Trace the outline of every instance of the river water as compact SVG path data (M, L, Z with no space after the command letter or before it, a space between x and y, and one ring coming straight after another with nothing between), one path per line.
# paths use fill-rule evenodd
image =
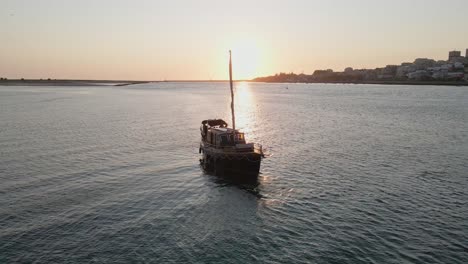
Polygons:
M227 83L152 83L123 87L0 87L0 262L43 263L130 263L468 263L468 91L467 87L236 83L237 126L245 132L248 141L261 143L267 151L257 182L240 183L203 173L199 165L199 124L204 118L222 118L230 123L229 92Z

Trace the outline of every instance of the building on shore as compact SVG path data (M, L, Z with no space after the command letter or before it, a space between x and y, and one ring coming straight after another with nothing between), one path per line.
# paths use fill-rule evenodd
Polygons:
M381 68L377 76L378 79L391 79L395 77L396 75L398 66L396 65L388 65L383 68Z
M449 55L448 60L451 61L454 59L461 57L461 52L459 51L453 50L455 51L449 51Z
M383 67L372 69L354 69L351 67L347 67L341 72L335 72L331 69L323 70L315 70L312 75L302 74L297 75L293 73L287 74L283 73L277 74L273 76L261 77L255 79L256 81L277 82L353 82L392 81L403 81L407 80L414 81L468 81L468 49L466 49L466 53L463 57L460 51L449 51L449 60L437 60L426 58L418 58L411 62L404 62L399 65L387 65Z
M408 79L412 80L416 80L420 81L424 80L428 80L431 76L429 72L425 70L419 70L412 72L408 74Z

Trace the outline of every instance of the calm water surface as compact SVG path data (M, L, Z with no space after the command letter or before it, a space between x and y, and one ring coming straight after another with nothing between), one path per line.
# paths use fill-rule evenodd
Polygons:
M198 148L200 123L202 119L219 117L230 121L228 83L159 83L121 87L0 87L0 263L43 263L133 262L152 263L468 263L468 89L464 87L342 85L294 85L272 84L236 83L238 126L245 131L248 140L263 143L271 156L263 161L258 183L241 184L206 174L200 170Z

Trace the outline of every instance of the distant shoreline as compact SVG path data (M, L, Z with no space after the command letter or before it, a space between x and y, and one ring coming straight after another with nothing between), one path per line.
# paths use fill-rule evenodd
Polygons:
M125 86L129 85L138 84L149 83L149 81L128 81L106 80L43 80L27 79L23 80L17 79L10 80L0 80L0 86Z
M362 81L358 82L337 82L339 81L334 82L328 81L330 82L274 82L256 81L252 81L250 82L265 83L288 83L295 84L293 83L310 84L368 84L391 85L421 85L448 86L468 86L468 82L446 81L370 81L366 82Z
M149 83L172 83L179 82L183 83L196 82L200 83L204 82L209 83L224 82L228 82L228 80L177 80L155 81L142 81L98 80L30 80L32 79L24 80L13 79L11 80L0 80L0 86L61 86L65 87L70 86L70 87L77 86L124 86ZM422 85L426 86L430 85L437 86L468 86L468 82L452 81L372 81L348 82L344 81L340 82L336 81L334 82L330 81L326 82L273 82L250 80L236 80L234 82L270 83L287 84L354 84L366 84L389 85Z
M17 79L8 79L6 80L0 80L0 86L125 86L138 84L153 83L169 83L180 82L184 83L193 82L227 82L230 80L175 80L153 81L145 81L123 80L65 80L53 80L23 79L25 80ZM251 80L236 80L233 82L248 82Z
M144 81L122 80L47 80L27 79L23 80L19 79L9 79L7 80L0 80L0 86L125 86L138 84L153 83L174 83L176 82L185 83L193 82L204 83L229 82L229 80L175 80L153 81ZM236 80L233 82L249 82L252 80Z

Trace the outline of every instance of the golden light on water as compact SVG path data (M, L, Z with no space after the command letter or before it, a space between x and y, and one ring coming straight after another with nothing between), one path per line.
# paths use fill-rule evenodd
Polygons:
M240 82L235 84L235 102L236 120L236 124L237 128L241 129L243 132L248 133L252 131L252 127L255 123L254 116L255 118L255 100L251 88L247 82Z

